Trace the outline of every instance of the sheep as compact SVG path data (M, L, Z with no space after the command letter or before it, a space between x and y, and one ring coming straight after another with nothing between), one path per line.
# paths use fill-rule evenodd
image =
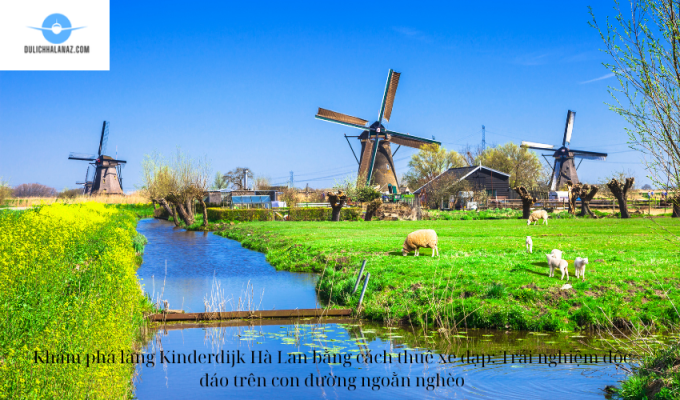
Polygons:
M537 210L539 211L534 211L530 216L526 224L530 226L531 222L534 222L534 226L538 220L543 219L543 224L548 224L548 213L544 210Z
M574 262L574 263L576 278L581 277L583 281L585 280L584 276L585 272L585 267L588 263L588 259L587 257L585 258L577 257Z
M531 253L532 253L532 244L533 246L532 240L530 236L527 236L526 239L526 247L528 252Z
M434 257L435 253L439 256L437 245L438 240L436 232L430 229L420 230L409 233L404 243L402 250L402 255L405 256L411 251L415 250L414 256L419 256L419 248L432 248L432 257Z
M563 252L557 249L553 249L550 254L554 256L555 256L556 259L562 259L563 257Z
M568 266L568 261L556 258L553 254L546 254L548 263L550 270L549 277L553 277L555 269L559 268L562 274L561 279L562 280L566 273L567 281L569 281Z

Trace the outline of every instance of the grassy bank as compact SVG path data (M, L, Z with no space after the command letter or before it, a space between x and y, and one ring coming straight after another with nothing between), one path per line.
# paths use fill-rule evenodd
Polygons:
M323 272L318 284L322 296L334 305L356 307L359 295L351 295L362 258L368 260L367 270L371 275L364 301L364 316L378 321L465 326L523 330L542 330L581 329L607 324L607 318L619 325L644 323L665 327L679 320L667 298L680 302L678 252L679 221L667 218L658 220L582 219L555 219L547 226L528 226L521 220L382 222L315 222L309 223L263 222L220 226L218 234L240 241L246 247L266 253L268 261L280 270ZM421 251L421 257L402 257L400 250L408 232L425 228L435 229L439 237L440 258L431 258L429 249ZM571 290L559 290L566 281L549 277L545 254L556 248L563 250L565 259L570 260ZM585 282L575 281L572 262L576 256L589 257ZM526 235L533 236L534 252L530 255L523 249Z
M94 354L98 351L130 353L135 348L143 321L142 314L149 306L139 287L135 273L138 261L135 246L139 251L144 242L135 231L136 215L119 207L95 203L69 205L55 204L19 212L0 211L0 328L0 398L44 399L49 398L130 398L132 389L131 380L135 365L118 363L85 365L86 354ZM66 362L48 363L36 362L36 351L42 360L48 360L47 351L51 355L80 355L80 363Z
M628 380L623 383L621 389L617 392L621 398L627 400L647 399L664 400L671 400L680 398L680 344L676 344L667 346L649 352L647 356L642 359L638 367Z

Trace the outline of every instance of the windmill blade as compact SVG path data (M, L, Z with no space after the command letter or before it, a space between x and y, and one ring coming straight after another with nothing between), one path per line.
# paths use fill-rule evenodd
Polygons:
M570 150L571 154L572 152L575 158L577 158L591 160L598 160L605 161L608 155L607 153L590 152L588 151L574 150Z
M562 162L557 159L556 159L554 164L553 171L551 178L550 189L551 191L555 191L557 188L557 182L559 181L559 177L562 164Z
M408 147L421 149L425 144L434 144L441 145L441 143L437 141L433 140L405 134L388 130L386 130L385 133L391 135L390 142Z
M572 149L568 150L576 155L579 154L597 156L602 157L606 157L609 155L606 153L596 152L580 150Z
M532 142L522 141L521 146L523 148L536 149L543 150L550 149L554 149L554 146L552 145L537 143Z
M315 118L344 125L361 129L365 129L368 121L363 119L332 111L327 109L319 108Z
M106 158L105 161L114 162L122 164L126 164L126 162L125 160L121 160L110 158Z
M378 121L382 122L383 117L387 122L389 122L398 85L400 77L400 73L394 72L391 68L388 74L388 78L383 99L381 107L380 117Z
M575 112L570 110L568 110L567 118L565 128L564 136L562 145L565 146L569 144L571 140L572 133L574 122L575 116Z
M92 154L80 153L71 152L69 155L68 159L74 160L95 161L98 157Z
M100 143L98 151L98 156L100 156L106 153L107 148L108 136L109 132L108 127L108 122L104 120L103 124L102 131L100 139Z
M373 146L371 159L369 163L369 168L367 176L367 185L370 185L373 172L374 168L375 160L379 146L378 140L378 136L376 135L375 137Z

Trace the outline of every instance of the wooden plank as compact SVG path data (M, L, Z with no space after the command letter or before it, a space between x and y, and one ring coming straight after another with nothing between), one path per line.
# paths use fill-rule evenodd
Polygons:
M172 314L154 314L150 316L150 321L205 321L214 320L237 319L277 318L292 318L315 317L333 316L334 317L351 315L351 309L297 309L295 310L270 310L254 311L218 312L196 313Z
M314 318L301 320L287 319L266 319L244 320L237 319L208 322L189 322L175 321L169 324L161 322L157 325L152 326L152 329L157 329L166 331L199 328L219 328L242 327L265 326L287 325L300 324L308 325L315 324L329 324L340 323L344 324L353 323L357 320L346 317L329 317L327 318Z

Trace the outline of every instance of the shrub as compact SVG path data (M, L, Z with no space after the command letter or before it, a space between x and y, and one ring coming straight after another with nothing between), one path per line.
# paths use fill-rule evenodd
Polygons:
M364 186L359 189L357 195L357 200L361 202L370 202L381 197L381 193L372 187L368 186Z
M62 199L72 199L82 194L83 194L83 189L65 189L63 190L57 194L57 198Z
M247 222L248 221L269 221L273 220L273 214L272 210L266 209L234 209L212 208L208 208L208 221L219 221L219 220ZM164 209L161 213L167 214Z
M291 208L289 212L289 217L291 221L330 221L332 214L332 208L319 207L317 208ZM357 208L342 208L340 215L340 221L355 221L359 219L361 210Z

